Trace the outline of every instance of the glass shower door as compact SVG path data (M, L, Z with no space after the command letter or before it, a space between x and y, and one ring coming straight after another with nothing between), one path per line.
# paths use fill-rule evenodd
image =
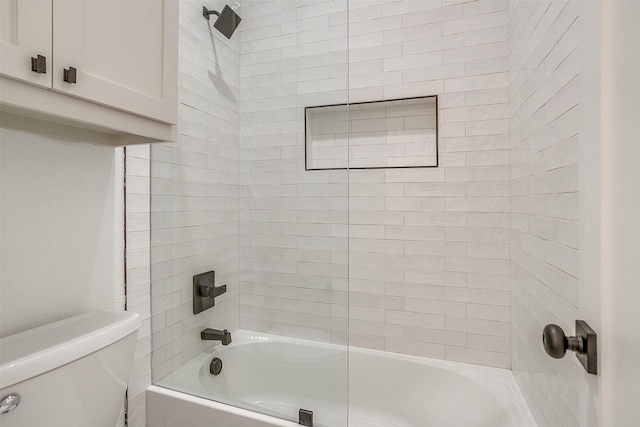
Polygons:
M152 345L152 378L157 385L290 421L336 427L347 426L348 262L348 132L343 127L347 116L348 86L348 0L239 0L226 5L211 1L209 21L203 18L202 2L180 1L180 104L177 142L151 146ZM326 105L338 105L332 113L319 118L321 122L310 131L306 109ZM217 297L206 299L206 310L194 314L194 302L202 297L202 285L209 286ZM205 280L193 277L211 271Z
M348 131L344 128L348 99L347 0L306 0L299 1L256 2L240 9L246 16L241 42L239 107L240 111L240 329L252 334L255 341L263 340L264 346L256 346L253 355L272 376L253 400L256 406L296 422L308 422L309 412L313 412L314 426L347 426L348 262ZM307 113L311 106L340 105L313 127Z

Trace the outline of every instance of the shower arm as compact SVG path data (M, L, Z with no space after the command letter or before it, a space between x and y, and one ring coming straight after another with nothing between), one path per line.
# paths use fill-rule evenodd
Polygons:
M214 14L219 17L220 16L219 12L218 12L214 10L210 10L203 6L203 16L208 20L210 20L210 15L213 14Z

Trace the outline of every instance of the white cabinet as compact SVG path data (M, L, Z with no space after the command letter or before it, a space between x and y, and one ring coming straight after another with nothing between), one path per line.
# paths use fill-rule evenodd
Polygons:
M167 48L177 46L177 33L165 29L177 23L177 13L171 13L178 1L129 0L125 1L67 0L53 0L53 88L58 91L166 122L175 120L177 85L177 68L164 53ZM76 84L64 82L63 72L70 67L77 69Z
M46 63L50 69L52 49L51 39L52 29L52 16L51 5L46 2L33 0L0 0L0 74L36 85L44 87L51 87L52 80L50 72L44 73L39 73L31 71L31 58L39 55L45 59Z
M95 139L99 142L121 145L130 143L174 140L177 117L178 60L178 0L134 0L120 1L86 0L0 0L0 104L2 111L2 126L34 129L72 138ZM46 74L32 71L31 57L46 56Z

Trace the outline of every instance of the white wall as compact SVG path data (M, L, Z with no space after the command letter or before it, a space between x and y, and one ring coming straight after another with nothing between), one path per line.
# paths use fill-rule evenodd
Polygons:
M512 291L513 371L540 426L578 426L582 413L591 413L595 408L581 407L580 397L587 388L587 375L577 360L571 355L559 360L549 358L542 347L541 331L548 322L560 325L567 334L574 332L574 322L580 312L585 290L580 280L579 263L579 173L581 113L584 107L580 105L581 55L589 55L589 46L580 49L583 21L580 15L580 1L526 2L510 2L510 80L511 122Z
M58 139L7 129L0 129L0 198L3 202L0 224L1 243L0 270L0 336L5 336L94 309L120 309L124 308L123 247L122 152L112 147Z
M600 132L594 134L590 141L595 147L591 157L602 165L602 192L593 198L601 197L600 211L603 225L601 234L602 274L594 279L601 291L598 295L602 314L602 326L599 330L599 345L602 405L602 425L633 425L637 420L640 395L637 391L640 377L640 333L637 328L640 323L640 285L640 221L640 149L637 119L640 115L640 85L637 78L640 74L640 50L637 43L639 33L637 18L640 14L640 3L631 1L607 2L596 10L595 17L600 18L602 27L601 62L591 75L602 85L599 100L590 111L600 113ZM588 229L586 233L592 234L594 230Z

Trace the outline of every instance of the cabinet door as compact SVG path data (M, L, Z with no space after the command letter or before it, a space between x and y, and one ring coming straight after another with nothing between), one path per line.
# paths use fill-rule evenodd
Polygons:
M0 75L28 82L40 86L51 87L52 44L51 39L52 23L51 0L0 0ZM31 58L40 55L46 58L46 73L39 73L32 71Z
M168 123L176 123L177 97L178 0L138 0L116 1L94 0L53 0L53 49L55 60L53 71L53 89L64 93ZM77 69L75 83L64 82L64 70L72 67Z

